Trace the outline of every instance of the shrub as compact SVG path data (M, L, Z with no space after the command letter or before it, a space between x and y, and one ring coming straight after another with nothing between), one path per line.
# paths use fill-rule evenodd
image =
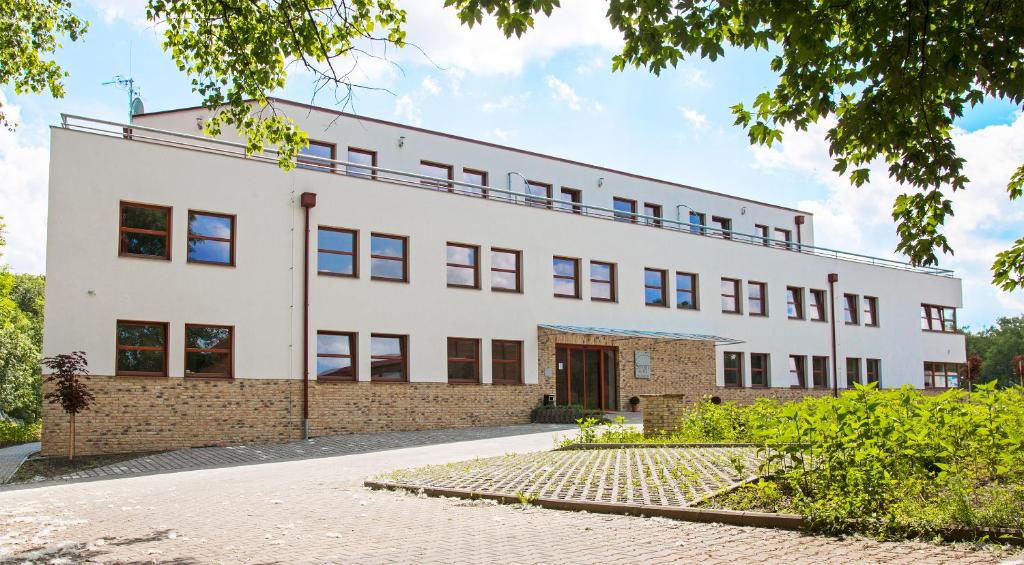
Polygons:
M19 444L39 441L41 434L41 422L36 422L31 424L27 424L11 420L0 419L0 447Z
M601 411L588 410L578 405L539 405L531 411L531 422L538 423L574 424L581 420L585 420L590 418L594 418L600 421L604 421L603 414Z

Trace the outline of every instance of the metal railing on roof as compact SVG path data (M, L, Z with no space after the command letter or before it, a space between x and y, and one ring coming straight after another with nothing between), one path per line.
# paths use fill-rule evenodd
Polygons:
M795 252L822 257L907 271L950 277L954 275L953 270L929 266L919 266L899 260L877 257L724 229L707 225L687 222L525 193L527 185L524 181L524 193L488 186L372 165L301 154L296 167L375 181L382 181L507 203L679 232L687 234L715 238L742 244L756 245L780 252ZM271 148L257 154L246 154L246 144L133 124L128 124L61 113L61 128L123 138L121 139L164 145L277 164L277 152Z

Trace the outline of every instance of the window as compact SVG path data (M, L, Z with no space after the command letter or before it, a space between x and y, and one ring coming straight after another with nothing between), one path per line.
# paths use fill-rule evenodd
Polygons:
M646 268L644 271L644 282L645 304L651 306L668 306L666 289L667 283L667 273L665 270Z
M377 165L377 152L358 148L349 147L347 154L346 174L350 176L377 179L377 173L375 169Z
M402 382L407 381L408 362L407 353L407 336L401 335L379 334L371 334L371 381Z
M662 225L663 209L660 204L644 203L643 215L649 217L644 219L644 223L651 225L660 226Z
M755 233L761 241L762 245L769 246L769 228L767 225L755 224Z
M866 382L869 383L875 382L876 383L880 383L880 376L881 372L880 367L881 363L880 359L866 359Z
M465 338L448 338L447 343L448 369L448 383L480 383L480 340Z
M812 366L813 388L828 388L829 384L828 369L828 357L820 356L812 356Z
M356 381L357 334L345 332L317 331L317 361L316 372L318 380L339 380Z
M160 322L124 321L118 320L116 326L116 375L133 376L167 376L167 344L168 324Z
M803 305L804 293L804 289L799 287L787 287L787 317L790 319L796 319L800 320L804 319L804 309Z
M300 149L299 154L296 159L297 164L297 168L303 169L320 170L334 170L334 163L330 162L336 159L336 148L335 144L310 140L308 146Z
M554 294L557 297L561 297L580 298L579 269L579 260L574 258L558 257L553 257L553 272Z
M689 216L690 232L694 234L704 235L705 233L706 217L704 213L690 211Z
M728 387L739 387L743 386L743 354L739 352L724 352L723 375L724 373L724 385Z
M792 232L789 230L779 228L775 228L774 233L774 238L776 241L775 245L782 248L791 249L792 241Z
M613 197L614 218L616 221L631 222L635 223L637 220L636 216L637 204L635 200L633 200L617 197Z
M924 386L927 388L955 388L959 386L959 364L953 363L931 362L924 362Z
M767 287L766 283L753 281L748 281L748 311L750 316L768 316L767 303Z
M544 207L551 208L551 204L549 200L543 200L535 197L547 199L552 198L552 185L529 180L524 187L528 196L526 200L527 205L537 207Z
M577 214L582 214L582 209L580 205L582 202L582 193L580 190L562 187L560 191L559 200L560 198L559 209Z
M728 239L731 237L732 225L732 220L724 217L712 216L711 223L713 228L716 228L712 235Z
M868 296L864 296L864 317L863 321L865 326L872 327L878 327L878 301L877 297Z
M789 360L790 381L791 387L806 388L806 357L801 355L790 355Z
M590 292L591 300L598 301L610 301L614 302L617 298L616 293L616 265L612 263L591 261L590 266Z
M187 255L187 261L191 263L201 263L233 266L235 262L234 251L235 227L235 219L234 215L189 211Z
M956 319L956 312L955 308L950 307L922 304L921 308L922 322L921 326L923 330L940 332L955 333L957 328Z
M753 387L767 387L769 383L769 355L765 353L750 353L750 360L751 367L750 374L750 385Z
M735 279L725 278L721 278L721 307L723 313L741 313L740 300L740 281Z
M486 197L488 191L484 188L477 188L488 186L488 173L484 171L467 168L463 168L463 182L479 186L475 187L462 186L458 187L458 192L482 197Z
M849 294L844 294L844 320L846 325L859 325L859 300L857 295Z
M846 366L847 388L853 389L855 384L862 384L861 371L861 358L846 358Z
M826 293L824 290L812 289L810 291L810 319L813 321L818 321L822 322L826 321L826 311L825 307L826 297Z
M317 242L318 248L318 273L326 275L353 277L358 277L358 231L345 229L320 226L318 230Z
M523 383L522 341L492 340L492 384L519 384Z
M521 277L521 252L516 250L491 248L491 291L522 292Z
M219 378L232 378L232 355L233 345L232 340L233 328L229 326L185 324L185 376L192 377Z
M454 171L453 166L429 161L421 161L420 166L420 174L424 176L436 177L432 179L420 179L420 184L440 190L445 190L452 191L455 185L450 182L445 182L439 179L448 179L449 181L454 179Z
M453 243L449 242L446 249L447 264L447 286L480 289L479 268L479 246Z
M696 310L699 308L698 299L698 279L696 274L690 273L676 272L676 303L678 308Z
M171 207L120 202L119 241L119 255L163 259L170 260L170 245Z
M373 233L371 237L370 255L371 259L371 279L404 282L408 282L408 268L407 257L408 237Z

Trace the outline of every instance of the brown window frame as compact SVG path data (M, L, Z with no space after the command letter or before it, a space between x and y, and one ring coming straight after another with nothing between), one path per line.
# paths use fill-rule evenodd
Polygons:
M202 264L229 267L235 267L237 220L236 215L223 213L189 209L187 213L187 220L186 231L187 235L186 246L186 262L194 264ZM193 240L200 240L224 242L229 243L230 261L226 263L221 262L192 259L188 245ZM193 235L191 231L191 221L193 214L198 215L230 219L231 223L231 234L229 238L225 238L199 235Z
M185 343L183 359L184 363L183 368L183 374L185 378L208 379L217 379L230 380L234 378L234 326L217 324L190 323L186 323L184 327L184 333ZM228 329L229 343L227 349L194 348L188 346L188 333L190 328L211 328ZM188 357L189 353L226 353L228 357L228 369L226 374L214 373L188 373Z
M453 337L448 337L446 341L447 367L447 382L450 384L481 384L481 339L477 338ZM447 349L453 341L473 343L476 353L475 358L452 357ZM452 362L461 363L471 363L473 367L475 379L451 379Z
M635 199L631 199L615 196L617 197L613 197L613 203L612 207L613 211L613 219L616 221L633 223L637 223L637 202ZM630 208L629 212L618 210L615 205L619 203L626 203ZM620 214L624 214L621 217Z
M423 171L423 167L429 167L441 169L445 169L447 173L446 179L450 182L444 183L436 180L420 179L420 185L439 190L453 192L455 187L454 182L454 165L427 160L420 160L420 174L426 176Z
M867 358L865 361L865 383L877 382L881 386L880 378L881 376L881 359L873 358ZM874 365L874 371L872 371L872 365Z
M760 232L760 235L756 236L761 240L761 245L766 246L770 246L770 230L769 226L761 224L755 224L754 228L756 232Z
M318 225L317 228L318 233L317 238L317 254L324 253L339 255L347 255L352 257L352 262L353 268L351 274L324 271L320 269L320 262L318 256L317 265L317 275L330 276L349 278L359 278L359 230L353 229ZM353 248L352 252L327 249L321 247L319 234L320 230L351 234L353 239Z
M864 384L863 377L863 366L862 359L858 357L847 357L845 370L846 376L846 384L848 389L853 389L853 383L860 384ZM851 361L854 361L857 367L857 373L855 379L851 380L850 370L851 366Z
M494 286L492 277L490 289L492 292L523 293L522 276L522 251L506 248L490 247L491 255L490 272L514 273L515 277L516 285L515 289L500 288ZM516 262L514 271L506 269L496 268L493 261L493 256L494 252L514 254Z
M723 386L731 388L742 388L744 385L744 356L743 352L735 352L725 351L723 354ZM727 364L726 359L731 355L736 356L736 369L730 369ZM729 380L730 373L734 373L736 383L730 383Z
M648 267L644 267L644 297L646 306L661 307L668 307L668 294L669 290L667 270ZM659 289L661 292L661 300L658 302L648 302L646 294L647 289ZM647 272L659 274L660 286L654 286L647 284Z
M563 256L553 256L552 260L553 276L553 281L558 279L567 280L573 280L575 293L573 295L561 294L557 293L557 287L555 285L554 296L558 298L581 299L580 264L582 261L578 258ZM571 277L557 274L553 264L557 260L565 260L573 263L575 276Z
M591 284L590 291L590 297L592 301L607 302L617 302L617 264L611 262L590 260L590 273L589 280ZM595 283L600 284L609 284L610 298L595 297L593 290ZM597 265L609 267L609 280L595 279L593 273L593 267Z
M371 382L384 383L409 383L409 356L408 335L404 334L370 333L371 352L370 361L370 374ZM373 363L374 359L394 360L396 356L392 355L373 355L372 350L372 344L373 338L398 338L400 341L400 355L402 375L400 379L384 379L373 376Z
M787 249L792 249L793 242L792 241L792 230L775 227L773 234L773 239L776 240L775 245L778 248ZM781 233L784 237L778 237ZM781 241L786 243L778 243Z
M936 362L924 361L924 376L925 374L924 388L929 389L937 389L946 390L956 388L961 388L960 384L962 380L962 371L961 364L950 362ZM950 367L956 367L954 371L958 380L958 386L949 386ZM936 386L936 378L941 378L945 386ZM941 368L941 372L937 372L937 368ZM928 370L931 366L931 371Z
M796 372L797 384L791 386L791 388L807 388L807 355L795 355L791 354L788 358L789 373L792 377ZM797 369L794 371L793 366Z
M317 348L316 355L317 360L322 357L327 358L346 358L350 359L352 377L326 376L321 376L317 373L316 380L324 382L356 382L358 379L358 333L354 332L335 331L327 330L317 330L317 336L324 335L328 335L345 337L349 339L349 354L333 354L321 353Z
M812 308L810 302L808 305L808 314L811 314L815 312L821 316L816 318L814 315L810 315L808 319L815 322L828 322L828 316L826 307L827 295L827 291L820 289L809 289L809 296L814 297L817 301L816 307Z
M944 306L921 303L922 313L922 320L927 320L927 327L922 327L922 331L942 333L958 333L957 315L955 307ZM938 309L939 330L932 327L932 322L935 317L932 315L932 311ZM952 321L953 325L953 330L945 330L947 321ZM951 310L952 316L946 316Z
M337 161L337 144L320 140L308 139L308 146L316 145L323 147L329 147L331 152L330 157L331 163L324 163L318 159L309 160L307 156L305 161L301 152L296 156L296 167L311 170L327 170L333 172L335 171L335 164L333 161Z
M655 203L643 202L644 216L649 216L657 219L644 218L644 223L660 227L663 225L663 205Z
M735 304L735 310L726 310L723 303L722 306L722 313L741 315L743 313L742 302L742 285L740 280L728 277L721 277L721 283L731 282L733 287L734 295L729 295L725 294L724 290L720 290L720 300L729 297L733 297Z
M446 242L446 285L450 288L454 288L481 289L480 264L480 246L476 245L456 242ZM470 285L454 284L447 280L447 269L452 267L457 268L467 268L472 269L473 275L473 283ZM472 250L475 261L471 264L454 263L447 260L447 253L449 247L455 247Z
M568 211L574 214L582 214L582 190L562 186L559 193L560 197L566 195L571 196L569 201L560 198L560 208L565 211Z
M699 275L696 273L676 271L676 279L675 294L674 292L676 307L679 309L696 311L700 309L699 292ZM678 282L680 276L690 277L692 282L692 290L688 292L692 294L693 302L691 306L685 306L680 304L679 300L680 286Z
M168 377L169 341L169 323L165 322L132 320L116 320L115 325L115 355L114 372L115 376ZM163 328L164 339L164 343L162 347L152 346L145 346L123 345L119 343L119 335L118 328L123 325L146 326L159 326ZM124 371L120 369L119 362L119 352L123 350L136 351L162 351L163 355L162 372L138 371Z
M119 234L118 241L118 256L156 260L171 261L173 207L135 202L123 200L119 202L118 215ZM136 208L143 208L164 211L167 229L164 231L125 227L123 223L125 206ZM130 253L126 249L126 240L124 235L128 233L135 233L163 237L165 242L163 255L154 255Z
M552 209L553 185L549 183L544 183L539 181L527 180L524 187L526 194L525 202L527 206L542 208ZM547 200L537 200L540 196L529 194L529 188L530 186L544 189Z
M371 167L369 175L361 173L353 173L348 170L351 168L365 169L365 165L346 165L345 175L360 178L367 178L371 180L378 180L377 168L378 164L378 155L377 151L357 147L347 146L346 162L351 162L349 155L353 153L371 156Z
M482 182L478 184L483 187L489 187L489 173L483 170L466 167L462 167L463 178L463 182L470 182L465 179L467 174L475 175L479 175ZM471 188L467 187L458 187L454 191L467 195L486 198L488 197L488 188L481 188L481 193L479 194L473 193Z
M811 384L813 389L828 389L831 385L829 371L829 357L825 356L812 356L811 359L812 377ZM818 361L823 361L823 369L819 372L818 367ZM819 373L822 378L823 385L817 384Z
M715 231L712 236L724 238L725 239L731 239L731 234L733 225L731 218L713 215L711 218L711 224L719 224L719 226L711 226Z
M405 236L378 232L371 232L370 247L370 257L371 263L370 268L371 276L371 280L375 280L388 282L405 283L409 283L409 236ZM389 256L377 255L372 252L373 246L373 237L389 239L399 239L403 241L403 255L401 259L402 265L402 279L388 277L384 277L377 275L373 275L372 260L377 259L396 261L400 259Z
M805 289L803 287L787 286L786 288L787 306L787 318L791 320L806 320L806 310L804 302L804 293ZM796 312L795 316L789 313L789 305L793 305ZM791 291L795 291L792 294L793 300L790 301Z
M523 360L524 356L524 342L517 340L511 340L491 339L492 379L492 385L520 385L524 384L523 375L524 364ZM493 376L497 373L494 370L496 364L515 364L518 368L518 378L516 381L501 380L495 380ZM517 348L518 354L517 359L513 360L501 359L497 358L494 354L496 344L515 344Z
M844 324L846 325L853 326L860 325L860 301L858 295L850 293L843 293L844 315Z
M878 298L874 296L869 296L865 295L863 298L863 310L862 314L863 324L866 327L879 327L878 308ZM872 323L867 323L869 318Z
M767 283L759 281L747 281L748 287L747 297L748 313L749 316L760 317L765 317L769 316L767 294ZM753 286L760 289L760 296L759 300L760 306L757 311L753 310L752 303L752 294L748 288Z
M767 353L750 353L750 387L755 388L766 388L770 386L770 355ZM754 361L755 357L763 359L763 367L755 370ZM755 374L760 374L762 377L762 383L755 383Z

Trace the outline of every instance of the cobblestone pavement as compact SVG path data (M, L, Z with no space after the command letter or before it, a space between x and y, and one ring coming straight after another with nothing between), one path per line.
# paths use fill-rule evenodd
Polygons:
M36 488L0 492L0 562L211 563L481 563L755 563L994 563L1024 556L966 547L807 536L794 532L558 511L367 490L359 486L366 477L390 470L551 448L552 433L541 433L302 460L129 477L113 480L44 485Z

